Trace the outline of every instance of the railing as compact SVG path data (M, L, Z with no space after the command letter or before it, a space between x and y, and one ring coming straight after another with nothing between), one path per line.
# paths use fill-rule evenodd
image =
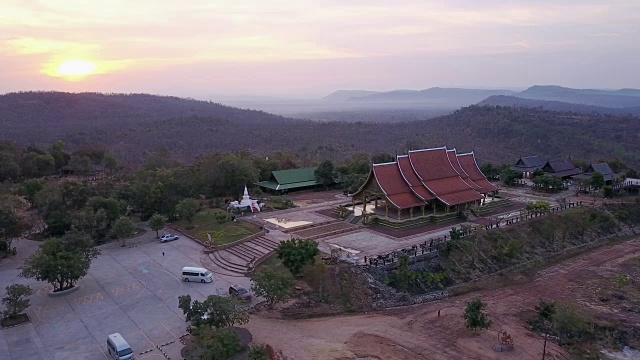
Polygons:
M364 258L364 266L384 266L397 263L400 256L416 257L437 251L440 245L450 240L451 236L445 235L444 236L435 238L428 240L421 244L414 245L410 248L406 248L375 256ZM462 238L476 233L484 226L484 230L488 231L494 229L515 224L524 221L540 217L548 214L555 213L577 207L582 206L582 201L570 203L550 208L549 212L540 212L530 211L520 212L516 217L505 219L497 219L495 222L491 221L488 225L478 225L474 227L462 227L458 229L460 238Z

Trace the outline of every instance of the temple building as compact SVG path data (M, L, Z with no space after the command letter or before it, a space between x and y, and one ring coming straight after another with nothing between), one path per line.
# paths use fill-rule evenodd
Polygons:
M379 164L373 164L368 178L358 191L352 195L353 203L362 201L364 213L368 202L373 201L377 210L379 201L383 202L386 217L392 216L400 219L403 214L407 215L411 218L436 213L436 209L443 209L446 214L453 210L460 211L473 206L478 206L485 200L487 195L496 192L497 188L489 182L479 169L473 152L464 154L457 154L456 149L436 148L409 151L407 155L396 156L396 161Z

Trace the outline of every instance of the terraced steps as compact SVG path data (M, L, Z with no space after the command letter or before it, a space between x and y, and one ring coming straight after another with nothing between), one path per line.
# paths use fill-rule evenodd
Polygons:
M264 256L273 252L277 249L279 242L263 236L244 242L222 250L217 250L207 256L214 266L234 275L246 275L250 270L250 263Z

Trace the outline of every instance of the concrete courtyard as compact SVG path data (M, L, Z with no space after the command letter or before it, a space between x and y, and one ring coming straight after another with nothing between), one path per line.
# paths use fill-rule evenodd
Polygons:
M31 305L27 312L33 322L0 331L0 356L1 360L76 359L81 360L106 359L106 339L109 334L119 332L129 343L138 359L165 359L158 346L172 359L182 359L180 352L182 345L177 339L186 332L187 324L178 305L178 295L190 294L193 299L201 300L211 294L227 295L230 283L237 284L249 288L250 284L248 278L237 278L214 274L214 282L206 284L198 283L185 283L180 280L181 268L185 266L202 267L199 260L202 255L202 246L184 237L176 241L165 243L156 241L152 232L135 239L128 248L112 243L101 246L102 254L94 260L87 276L79 281L79 291L56 297L49 296L50 285L30 279L18 278L19 268L26 257L37 249L37 242L22 239L17 244L19 255L13 259L5 259L0 262L0 288L4 290L7 285L19 283L31 286L34 293L30 298Z

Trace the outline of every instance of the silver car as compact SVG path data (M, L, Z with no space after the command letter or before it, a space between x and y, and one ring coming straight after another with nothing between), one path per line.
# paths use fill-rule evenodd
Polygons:
M167 242L171 241L176 240L179 238L177 235L173 234L165 234L160 238L160 242Z

